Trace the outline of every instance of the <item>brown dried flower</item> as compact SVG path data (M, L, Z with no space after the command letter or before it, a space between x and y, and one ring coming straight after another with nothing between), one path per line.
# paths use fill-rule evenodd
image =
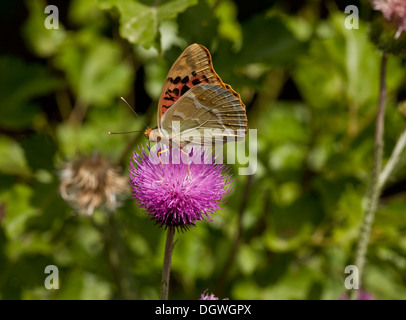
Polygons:
M82 158L76 161L66 163L64 167L60 172L61 181L60 190L63 199L72 204L81 214L92 215L96 208L103 206L109 210L114 211L120 206L120 201L123 196L130 193L128 178L119 174L119 169L113 165L106 159L94 153L92 156Z

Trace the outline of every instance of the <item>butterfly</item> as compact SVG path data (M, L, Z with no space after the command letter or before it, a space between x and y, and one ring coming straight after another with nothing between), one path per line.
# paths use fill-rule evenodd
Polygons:
M247 119L245 107L238 93L233 90L230 85L224 83L214 70L209 50L203 46L195 43L187 47L172 66L165 80L158 103L157 118L157 127L153 129L147 129L144 133L150 142L160 142L171 147L176 146L182 148L188 144L201 145L224 143L231 140L238 141L243 140L247 132Z

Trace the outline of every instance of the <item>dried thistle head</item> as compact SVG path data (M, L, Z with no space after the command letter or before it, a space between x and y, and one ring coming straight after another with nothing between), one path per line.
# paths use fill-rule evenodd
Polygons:
M115 211L120 205L120 201L125 195L130 193L129 183L127 177L121 176L119 168L110 163L108 160L95 153L91 156L81 158L75 161L65 163L64 167L60 172L61 183L60 190L62 197L81 213L89 216L93 214L95 208L104 207L111 211Z

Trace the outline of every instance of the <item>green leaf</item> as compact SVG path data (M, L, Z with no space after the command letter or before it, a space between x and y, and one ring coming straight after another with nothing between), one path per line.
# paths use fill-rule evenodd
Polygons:
M123 60L122 56L121 47L114 41L102 37L93 31L89 30L83 30L70 36L64 44L60 54L55 58L54 63L57 67L65 72L68 81L78 99L77 103L101 105L108 105L119 96L128 93L133 74L133 69L128 61Z
M254 249L247 245L242 245L244 246L241 246L238 253L237 260L239 267L241 270L243 274L248 275L252 274L254 271L256 267L258 262L258 258Z
M294 63L298 57L306 53L306 45L295 37L295 35L288 29L283 21L277 17L272 17L268 18L262 15L258 15L249 20L242 25L243 41L244 44L239 52L231 52L228 44L219 44L219 56L220 64L241 66L257 63L267 64L273 66L286 66ZM226 61L220 60L220 57Z
M326 37L315 38L311 45L310 54L301 61L295 73L295 79L305 100L318 108L338 107L342 108L352 104L355 109L376 104L378 95L380 56L368 39L365 28L362 24L358 30L350 30L346 29L343 22L345 18L342 14L334 13L327 24L319 26L319 34L323 28L331 35ZM398 60L391 57L388 64L388 91L392 90L399 85L399 81L402 76L402 71Z
M58 29L48 29L44 26L44 22L48 14L44 13L44 10L47 5L46 1L41 0L37 1L26 1L29 12L29 16L23 26L23 34L29 47L37 56L44 57L49 57L57 53L66 36L66 32L60 20L58 23Z
M72 211L72 210L62 198L59 191L59 181L56 176L52 176L53 180L51 183L43 183L37 182L33 183L33 188L34 190L31 199L31 205L37 209L39 214L29 218L26 223L26 230L31 231L45 233L47 232L51 234L57 230L62 223Z
M25 231L25 227L26 221L37 213L37 210L31 206L30 201L33 191L30 187L22 184L15 184L12 188L0 194L0 203L4 203L6 205L5 209L6 214L4 220L4 224L7 235L13 244L19 248L22 246L29 246L29 244L17 241ZM12 256L18 255L19 250L12 250Z
M21 299L21 294L23 290L29 290L36 287L43 286L46 275L44 272L46 266L53 264L52 258L48 255L36 254L28 254L22 256L16 261L9 266L5 272L0 282L0 287L2 287L3 299Z
M0 171L1 173L25 176L30 174L30 170L25 159L24 152L20 145L16 142L8 137L4 136L0 136Z
M240 24L237 18L237 14L238 14L236 5L233 1L229 0L225 0L218 3L216 7L216 15L219 21L219 26L218 28L220 36L233 42L234 45L238 50L242 44L242 29Z
M358 235L360 222L362 218L363 212L362 204L363 194L353 188L354 187L347 186L343 192L338 202L338 206L335 219L339 223L335 223L335 227L333 233L333 238L341 245L350 245L356 240Z
M71 0L70 4L68 16L69 20L73 22L76 25L97 27L100 26L105 26L107 21L105 12L99 9L97 4L97 0L90 0L86 1L76 0Z
M125 149L130 139L128 135L109 135L107 131L120 131L143 130L144 124L131 113L121 100L110 108L94 108L89 110L86 123L77 128L66 123L59 125L56 132L59 143L59 147L65 156L72 157L76 156L78 151L84 154L92 154L95 149L112 160L116 160L120 156L121 152Z
M52 76L43 65L35 64L28 64L17 58L5 56L0 56L0 70L3 70L0 74L0 124L6 128L25 128L31 126L33 120L40 114L40 109L36 104L32 102L32 99L48 94L57 88L61 85L61 81Z
M179 28L179 32L181 36L187 40L188 44L198 42L203 45L209 47L212 42L218 35L218 29L219 23L215 16L213 15L213 11L210 7L206 1L199 1L197 5L190 8L185 12L179 15L178 19Z
M25 155L29 165L33 170L41 169L54 170L53 157L55 153L56 149L56 145L54 141L49 137L42 134L35 134L24 139L20 142L23 149L24 149Z
M99 0L99 6L103 9L117 8L120 14L120 35L135 44L140 44L147 48L151 47L156 42L156 38L158 35L158 29L161 22L168 19L176 18L178 14L184 11L189 7L197 4L198 0L165 0L161 1L149 0L140 1L124 0Z

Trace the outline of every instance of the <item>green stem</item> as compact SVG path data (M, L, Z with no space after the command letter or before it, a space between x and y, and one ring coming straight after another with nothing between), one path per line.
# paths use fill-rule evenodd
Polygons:
M376 123L375 141L374 150L374 164L371 179L371 183L367 197L367 207L365 212L357 245L355 260L355 265L358 269L359 282L360 288L361 286L363 273L365 264L365 260L367 249L370 239L371 230L377 208L382 186L379 181L379 178L382 166L383 148L384 144L383 140L384 126L384 119L386 100L387 89L386 88L386 73L387 57L385 52L382 57L380 75L380 81L379 102ZM352 290L350 295L351 299L356 299L357 294L357 290Z
M166 242L165 249L164 260L162 276L161 287L161 292L160 299L163 300L168 300L169 285L170 273L171 261L174 244L173 241L175 232L175 228L173 226L169 226L167 232Z

